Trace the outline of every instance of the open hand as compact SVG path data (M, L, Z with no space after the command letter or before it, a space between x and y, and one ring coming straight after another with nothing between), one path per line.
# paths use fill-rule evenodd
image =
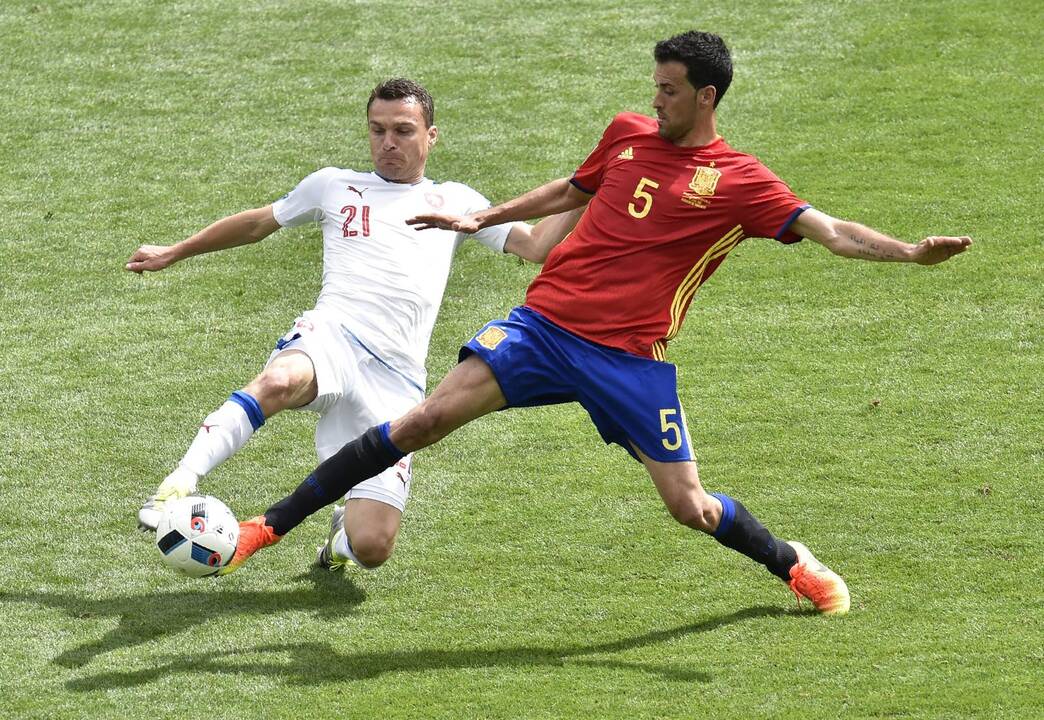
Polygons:
M420 214L405 221L417 230L436 229L449 230L469 234L474 234L481 228L477 220L472 216L461 216L438 213Z
M940 263L966 250L972 243L972 238L965 236L956 237L948 236L930 236L919 242L914 249L913 258L914 262L924 265L931 265Z

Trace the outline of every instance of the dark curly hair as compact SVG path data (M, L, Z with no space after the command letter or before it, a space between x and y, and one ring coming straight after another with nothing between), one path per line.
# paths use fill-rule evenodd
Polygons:
M654 50L654 57L657 63L676 61L685 65L687 69L687 79L696 89L710 85L716 88L715 108L731 84L732 74L732 64L730 52L720 36L710 33L695 31L688 31L657 43Z
M371 93L367 105L367 113L375 99L390 100L397 100L411 98L422 106L427 127L431 127L434 122L434 101L426 89L414 81L404 78L392 78L377 85Z

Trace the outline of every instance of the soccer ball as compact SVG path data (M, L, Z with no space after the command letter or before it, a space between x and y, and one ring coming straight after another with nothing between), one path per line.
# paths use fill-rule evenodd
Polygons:
M238 522L227 506L219 500L211 496L190 496L166 502L156 530L156 544L167 564L179 572L192 577L201 577L213 575L230 562L236 550L239 532Z

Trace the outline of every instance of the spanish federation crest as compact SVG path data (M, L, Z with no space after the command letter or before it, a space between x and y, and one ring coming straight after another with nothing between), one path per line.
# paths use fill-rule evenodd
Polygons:
M689 184L689 188L695 193L702 196L713 196L715 192L716 186L722 174L720 171L712 167L702 166L697 168Z
M508 336L501 328L493 326L487 328L476 337L477 342L484 347L490 350L495 350L500 343Z

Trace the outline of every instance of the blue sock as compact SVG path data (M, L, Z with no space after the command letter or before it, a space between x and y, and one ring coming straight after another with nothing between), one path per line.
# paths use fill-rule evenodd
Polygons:
M392 443L389 434L389 422L379 426L371 427L365 434L346 444L334 455L324 461L289 495L265 511L266 523L280 536L297 526L308 516L345 495L352 487L390 467L406 455Z
M261 408L257 400L253 396L243 390L238 390L233 392L228 400L239 405L245 410L252 427L255 431L265 424L265 418Z
M714 538L723 545L737 551L766 566L769 571L786 581L790 580L789 570L797 561L796 552L789 544L776 538L748 512L740 502L724 494L712 493L722 503L723 513L718 527L713 534Z

